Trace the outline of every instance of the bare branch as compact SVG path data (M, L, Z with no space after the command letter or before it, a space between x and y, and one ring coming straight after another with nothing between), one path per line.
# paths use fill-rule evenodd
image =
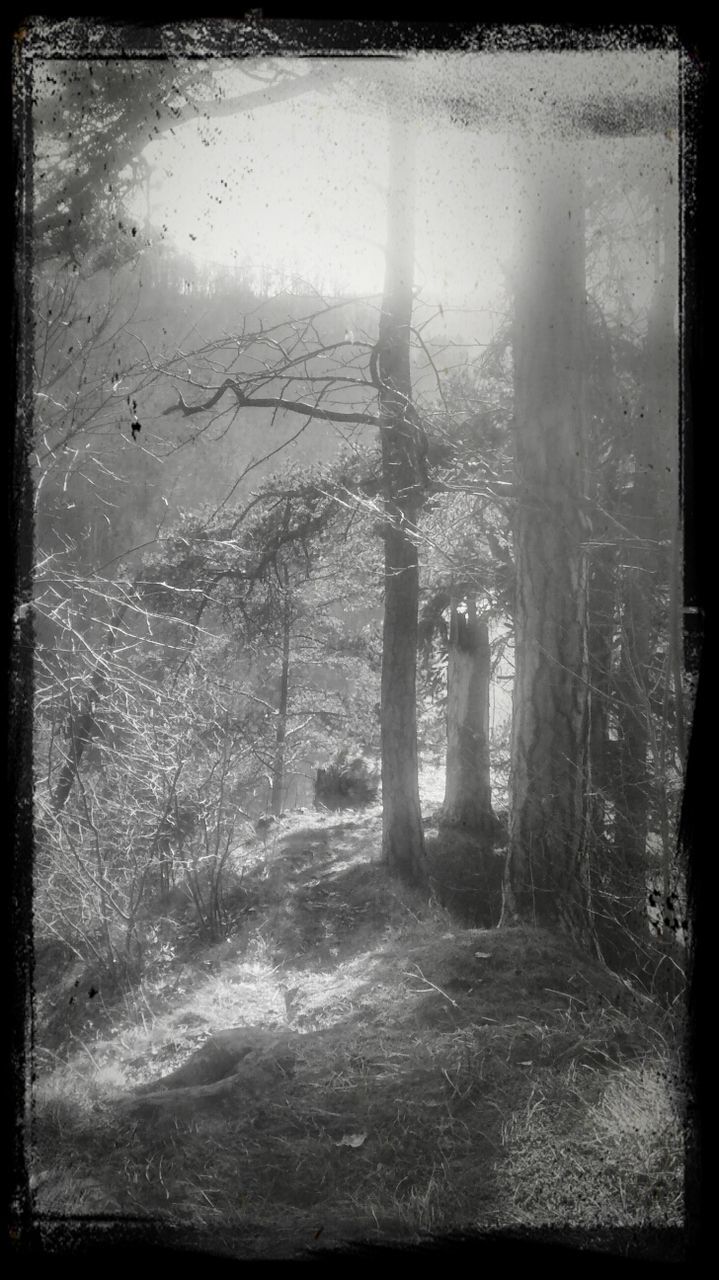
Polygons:
M235 396L239 406L253 408L267 408L300 414L312 419L343 423L364 423L378 427L380 420L378 415L360 411L345 411L320 408L304 402L286 400L280 397L257 397L247 396L241 386L232 379L226 379L210 398L202 404L188 405L178 391L179 403L164 410L163 415L179 412L186 416L208 411L217 404L226 391L231 391Z

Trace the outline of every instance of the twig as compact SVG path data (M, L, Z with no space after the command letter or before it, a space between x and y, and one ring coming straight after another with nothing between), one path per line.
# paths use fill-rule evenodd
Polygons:
M455 1008L459 1008L458 1003L441 988L426 978L419 966L415 963L414 967L421 980L425 982L431 988L435 990L452 1004ZM415 976L407 971L402 972L409 977Z

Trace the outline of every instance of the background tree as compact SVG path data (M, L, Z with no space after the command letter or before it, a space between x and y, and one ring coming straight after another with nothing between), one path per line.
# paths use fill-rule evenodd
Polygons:
M443 381L441 414L433 423L428 456L438 462L421 528L426 547L424 603L421 615L421 639L425 669L440 639L446 666L446 777L443 825L459 826L476 837L477 847L484 846L496 830L491 801L489 702L492 670L502 660L512 620L515 579L509 543L513 498L510 418L512 409L511 373L507 359L509 333L503 326L495 340L476 362L463 365Z
M620 252L605 249L593 255L590 316L591 366L590 496L592 536L589 548L590 764L590 834L596 920L604 954L613 963L655 972L658 961L655 946L649 946L646 922L646 888L652 889L654 927L668 939L675 935L676 903L671 904L681 877L675 864L677 795L683 755L683 690L674 655L682 650L677 633L678 479L676 430L678 371L675 333L677 209L671 194L657 201L656 181L642 181L634 192L634 230L654 244L655 279L644 311L621 283L627 269ZM595 195L592 221L607 219L607 208Z
M326 473L323 484L288 476L268 484L252 505L218 520L193 520L166 531L131 582L79 574L70 555L48 557L38 572L36 609L52 631L53 643L37 645L38 832L42 855L37 866L41 936L56 936L82 956L94 955L118 977L140 965L149 921L162 915L163 894L176 887L192 905L200 927L213 936L224 926L223 879L241 830L273 801L284 802L290 765L304 778L304 798L311 797L315 763L343 743L373 750L373 707L379 692L378 636L365 626L337 631L332 606L338 599L366 614L367 574L351 547L341 559L349 576L338 575L337 556L323 576L322 535L337 543L353 519L342 500L352 466L344 461L339 485Z
M386 808L383 847L385 860L394 872L411 883L422 884L422 838L417 779L416 730L416 652L418 589L416 526L425 478L422 461L423 431L411 397L409 358L412 305L411 154L409 127L397 124L391 131L390 169L393 183L389 206L387 271L378 342L321 343L317 326L329 309L320 308L313 314L285 327L290 346L280 345L270 331L242 336L242 353L251 355L252 347L274 348L272 366L242 378L227 377L208 398L190 406L180 395L178 410L185 416L208 412L229 392L241 408L266 408L301 415L307 425L316 420L333 423L379 425L382 450L382 479L385 501L385 619L382 693L383 793ZM344 345L369 351L366 377L357 377L344 363L318 375L317 361ZM366 405L368 394L379 399L379 415L366 408L344 408L361 394ZM310 391L310 400L297 400L285 394L285 386L295 383ZM280 393L264 395L274 382Z
M382 712L383 857L391 870L412 885L425 886L424 845L418 787L416 708L416 681L419 569L416 529L423 498L426 439L413 404L409 354L414 270L413 204L414 164L412 126L395 120L390 126L390 188L388 202L387 265L379 335L378 379L385 510L385 581L382 674Z
M446 823L480 834L491 832L491 792L489 746L489 705L491 658L487 621L477 614L476 598L470 594L467 599L465 612L461 612L455 600L451 606L447 679L447 779L442 817Z
M517 573L515 624L515 668L509 852L505 892L505 919L521 918L554 925L560 921L584 937L588 929L585 872L584 785L587 714L585 541L587 528L583 512L586 354L586 311L584 257L584 200L577 151L557 138L527 159L527 200L520 252L516 265L513 347L515 378L515 457L517 502L514 544Z
M143 152L149 141L190 121L226 117L296 97L310 89L322 92L337 80L338 69L319 60L308 74L289 67L283 59L267 58L243 83L240 93L228 91L219 68L171 58L161 61L127 60L126 48L118 44L115 56L100 66L92 60L59 60L51 39L46 46L44 31L34 31L33 113L36 133L42 140L41 162L35 170L34 250L37 263L52 259L78 264L89 254L91 267L116 266L136 254L149 229L149 211L142 229L135 224L127 209L128 198L138 186L149 188L151 173ZM69 44L82 43L87 32L81 29L64 33Z
M330 308L322 307L299 323L292 318L272 327L275 332L238 325L220 341L213 339L189 353L179 342L159 354L148 346L146 335L134 335L146 357L139 375L151 378L169 371L180 386L201 391L201 399L189 403L181 396L178 406L183 420L192 428L197 415L206 415L196 436L204 435L208 422L224 431L223 420L246 419L251 408L276 416L287 413L306 418L296 435L304 434L310 424L329 423L346 431L379 425L382 437L386 562L385 676L383 680L383 737L388 745L384 761L387 780L399 769L398 752L389 748L396 726L403 724L403 750L409 752L397 786L385 785L386 818L384 844L386 858L409 880L422 881L421 827L416 780L416 742L414 702L414 645L409 634L416 619L418 514L427 495L429 451L426 437L427 415L419 411L410 376L410 336L427 357L427 364L437 379L437 399L442 397L441 379L416 325L412 336L412 273L409 207L405 196L411 184L396 179L410 160L410 148L395 143L389 166L391 183L387 278L378 336L366 329L359 342L348 341L335 368L321 371L312 358L326 360L333 345L323 328ZM577 672L561 689L558 675L548 675L551 664L568 666L562 660L575 652L577 645L565 637L539 635L548 615L537 608L532 619L534 575L525 492L519 509L517 541L524 551L515 558L518 584L517 641L523 655L518 676L534 694L544 681L544 711L552 710L558 724L572 723L571 738L555 758L569 760L579 739L576 691ZM138 86L137 104L125 105L127 80L117 87L109 76L106 85L91 91L87 84L80 96L96 94L99 132L82 126L77 149L88 174L98 162L100 135L117 137L117 176L130 192L140 158L136 155L149 101L144 82ZM261 100L239 93L231 104L218 78L201 90L195 68L186 68L189 78L182 82L158 82L156 121L150 132L164 128L165 117L184 118L183 111L192 115L230 112ZM544 343L544 355L532 360L527 355L530 346L515 333L518 439L525 459L518 458L519 472L539 458L539 447L534 448L521 422L533 377L541 365L545 374L553 359L555 370L564 364L565 331ZM67 149L63 140L65 127L72 118L72 107L66 93L45 121L48 144L48 169L45 178L58 189L64 183L61 212L70 206L77 193L69 177ZM441 99L452 115L461 107L461 118L476 128L482 124L482 106L488 107L487 121L506 127L513 106L501 92L490 104L502 76L488 96L467 94L467 83L459 78L460 91ZM385 110L387 102L396 121L419 105L421 114L437 94L433 66L421 77L422 91L415 96L414 75L399 76L393 92L382 92L370 109ZM558 486L549 500L539 491L532 500L558 509L557 493L577 493L569 451L568 411L558 392L550 412L562 420L562 448L552 449L553 461L569 472L559 479L547 468L548 483ZM295 68L266 66L262 73L262 101L289 94L308 88L310 76L295 74ZM526 717L515 733L515 777L530 770L519 759L532 754L534 697L524 698L525 688L518 686L518 715ZM574 546L576 529L571 528L566 545L571 547L567 598L575 591L577 631L584 635L582 583L575 579ZM589 133L606 132L615 122L582 101L578 127ZM543 124L550 130L573 116L577 103L564 88L554 103L552 120ZM657 128L657 121L666 118L666 105L660 92L648 106L642 127ZM525 846L534 839L528 824L518 845L515 882L521 879L519 863L527 858ZM133 440L141 430L135 399L130 391ZM543 665L534 648L549 637L550 660ZM52 86L43 80L40 117L52 100ZM377 86L388 90L392 77L378 73ZM344 85L345 102L356 92L351 77ZM112 212L115 195L109 190L103 197L107 211ZM484 486L503 484L490 476L482 463ZM564 826L570 831L574 800L569 802ZM281 666L287 675L289 655L285 644ZM275 741L275 766L280 766L281 742ZM531 282L525 289L527 297L542 290ZM625 83L617 100L626 107L627 87ZM584 760L574 759L577 772L584 774ZM561 539L559 521L555 529L555 551ZM636 127L636 113L629 112L629 129ZM243 470L237 482L244 480L253 462ZM137 240L136 226L129 228L130 239ZM372 400L379 401L379 413L372 413ZM118 231L127 232L125 224L118 218ZM528 315L532 304L525 299L524 312ZM537 660L536 673L527 667ZM569 503L561 514L568 517ZM561 916L574 916L572 909ZM567 844L575 842L570 832Z

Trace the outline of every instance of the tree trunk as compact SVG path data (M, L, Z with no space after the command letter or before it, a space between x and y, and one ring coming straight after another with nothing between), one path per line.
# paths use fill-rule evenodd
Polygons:
M105 663L100 661L93 675L88 689L77 711L71 714L68 732L69 742L69 752L61 769L53 800L53 810L56 816L61 812L68 798L78 771L85 749L95 738L98 730L95 715L96 705L109 688ZM109 655L115 643L115 629L121 623L126 611L126 606L121 606L109 622L105 653Z
M641 886L643 898L651 780L648 759L651 732L650 667L655 643L656 605L661 587L659 549L662 539L675 539L678 520L676 487L678 428L678 352L674 326L677 280L675 213L669 206L672 197L664 196L664 207L657 210L657 245L664 248L664 263L657 262L657 282L649 314L644 357L644 404L634 423L633 455L634 477L624 521L634 537L623 548L623 605L620 667L618 685L619 764L617 782L615 846L630 881ZM674 556L670 554L667 569L670 610L673 605ZM672 662L673 618L666 619L668 648ZM681 687L679 683L676 721L681 740ZM663 797L658 796L659 810L663 808Z
M629 883L636 883L642 878L647 836L649 791L647 764L649 729L648 671L651 655L653 585L656 572L656 495L653 477L654 466L650 414L645 411L635 425L634 454L634 479L629 499L629 509L623 515L623 521L635 536L622 547L621 608L621 641L619 669L616 687L617 698L618 756L615 791L614 846Z
M591 849L595 851L602 847L607 833L607 801L613 785L613 752L616 744L609 738L609 712L612 694L612 663L615 622L614 614L615 594L615 548L608 540L605 545L594 549L588 577L588 657L590 688L589 697L589 714L588 827ZM603 533L594 525L593 534L595 539Z
M489 709L490 653L487 623L477 617L475 599L468 597L466 617L452 604L447 679L447 755L445 796L442 815L443 824L459 827L480 835L489 835L492 825L489 744Z
M528 211L517 267L514 332L515 423L516 478L519 497L515 534L517 574L514 707L510 794L510 837L505 883L503 919L563 926L583 941L591 936L585 880L585 808L587 709L586 602L585 565L582 544L586 535L581 510L584 476L584 416L585 304L583 205L578 172L569 146L554 138L550 150L534 156L526 191Z
M409 884L425 887L427 880L418 786L416 707L416 672L419 586L416 523L423 496L420 461L420 431L411 405L410 342L414 245L413 241L414 143L411 126L392 120L390 127L390 152L388 212L387 261L377 357L385 518L384 530L385 584L381 693L383 824L383 858L392 872Z
M628 883L639 883L645 858L648 822L649 783L647 770L648 720L649 710L645 686L650 656L650 617L648 584L644 576L643 553L634 548L625 552L621 650L618 683L618 757L617 761L614 842L617 858L621 863Z
M286 567L284 573L284 592L282 614L282 660L275 753L271 786L271 813L275 816L279 816L282 810L282 798L284 779L285 747L287 726L291 633L291 599L289 587L289 576Z

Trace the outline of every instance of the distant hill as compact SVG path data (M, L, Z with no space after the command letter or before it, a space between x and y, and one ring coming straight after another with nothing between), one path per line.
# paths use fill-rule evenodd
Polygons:
M290 465L309 466L332 461L344 446L373 443L376 434L372 426L313 422L293 412L237 408L230 392L212 412L190 417L169 411L181 391L188 403L198 403L228 375L254 374L281 352L297 353L343 344L290 372L327 378L338 373L365 380L368 351L377 338L382 298L323 298L295 280L280 292L260 292L277 286L268 269L265 281L255 268L203 264L156 245L115 271L99 271L80 281L69 272L41 277L37 289L38 337L44 359L37 389L42 410L36 425L49 446L41 461L44 472L37 508L37 541L45 549L73 545L84 568L96 569L152 538L160 523L180 513L242 500L270 475ZM476 332L486 329L486 318L430 312L417 301L418 315L431 317L413 354L418 394L438 402L437 377L468 357L460 332L471 318ZM333 387L322 403L372 411L376 402L370 391ZM268 380L261 394L313 400L307 382ZM280 345L243 348L237 340L262 331Z

